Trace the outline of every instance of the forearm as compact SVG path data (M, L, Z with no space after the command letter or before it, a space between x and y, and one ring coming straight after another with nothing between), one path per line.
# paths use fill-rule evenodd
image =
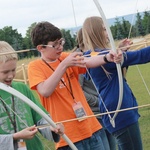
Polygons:
M48 79L47 79L43 82L38 84L37 87L38 92L43 96L46 97L50 96L54 91L61 79L63 75L66 71L67 67L65 66L61 63L60 64Z
M104 55L99 55L92 57L85 58L86 64L86 65L88 68L92 68L97 67L110 62L121 63L122 59L123 59L122 55L122 51L118 51L117 53L111 50L110 49L109 53L108 53Z
M13 139L16 140L21 139L20 134L19 132L13 134Z
M98 56L89 57L85 57L86 67L88 68L92 68L97 67L101 65L106 64L105 60L104 62L104 56L106 55L96 55Z

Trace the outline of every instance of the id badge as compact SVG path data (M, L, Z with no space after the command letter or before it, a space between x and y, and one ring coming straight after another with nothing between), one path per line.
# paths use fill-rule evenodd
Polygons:
M23 140L19 140L21 141L18 141L18 149L16 150L27 150L26 144Z
M77 118L83 117L86 116L86 113L81 103L82 102L78 102L73 104L73 109ZM81 118L83 119L78 119L78 121L82 121L86 119L87 118Z

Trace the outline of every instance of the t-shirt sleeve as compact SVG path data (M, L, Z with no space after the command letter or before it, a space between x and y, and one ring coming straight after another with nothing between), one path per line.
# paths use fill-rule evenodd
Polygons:
M45 77L43 74L44 74L44 71L41 71L46 67L43 67L43 64L40 64L39 61L32 61L34 62L30 62L28 66L28 73L29 85L31 89L36 90L36 87L37 85L47 79Z

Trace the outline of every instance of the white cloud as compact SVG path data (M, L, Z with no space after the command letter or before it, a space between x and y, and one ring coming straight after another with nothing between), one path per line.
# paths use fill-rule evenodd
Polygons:
M6 0L0 0L0 16L1 20L0 29L4 27L5 26L11 26L15 29L24 36L28 28L32 23L37 22L44 21L48 21L54 24L60 28L73 27L77 25L77 26L82 25L82 24L86 17L94 15L99 15L99 13L93 1L91 0L31 0L12 0L14 1ZM137 0L127 0L123 1L117 0L99 0L99 1L104 12L106 16L106 18L112 18L118 16L120 16L137 12L137 9L140 13L140 11L149 10L150 6L149 5L148 0L139 0L137 6L136 5ZM74 8L75 16L74 18L73 8ZM74 7L72 7L72 3L73 1L74 6ZM76 19L76 23L75 25L75 21Z

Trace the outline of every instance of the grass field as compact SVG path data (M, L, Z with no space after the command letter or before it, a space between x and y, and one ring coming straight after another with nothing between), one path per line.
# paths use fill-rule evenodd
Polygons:
M134 94L137 99L139 105L150 104L150 94L146 89L146 88L138 71L138 69L139 69L146 84L149 90L150 90L150 63L147 64L136 66L129 67L129 69L127 75L127 81L131 88ZM140 107L139 112L141 116L139 120L140 124L140 126L142 137L144 150L150 150L150 116L150 107L145 107L147 108L141 108Z

